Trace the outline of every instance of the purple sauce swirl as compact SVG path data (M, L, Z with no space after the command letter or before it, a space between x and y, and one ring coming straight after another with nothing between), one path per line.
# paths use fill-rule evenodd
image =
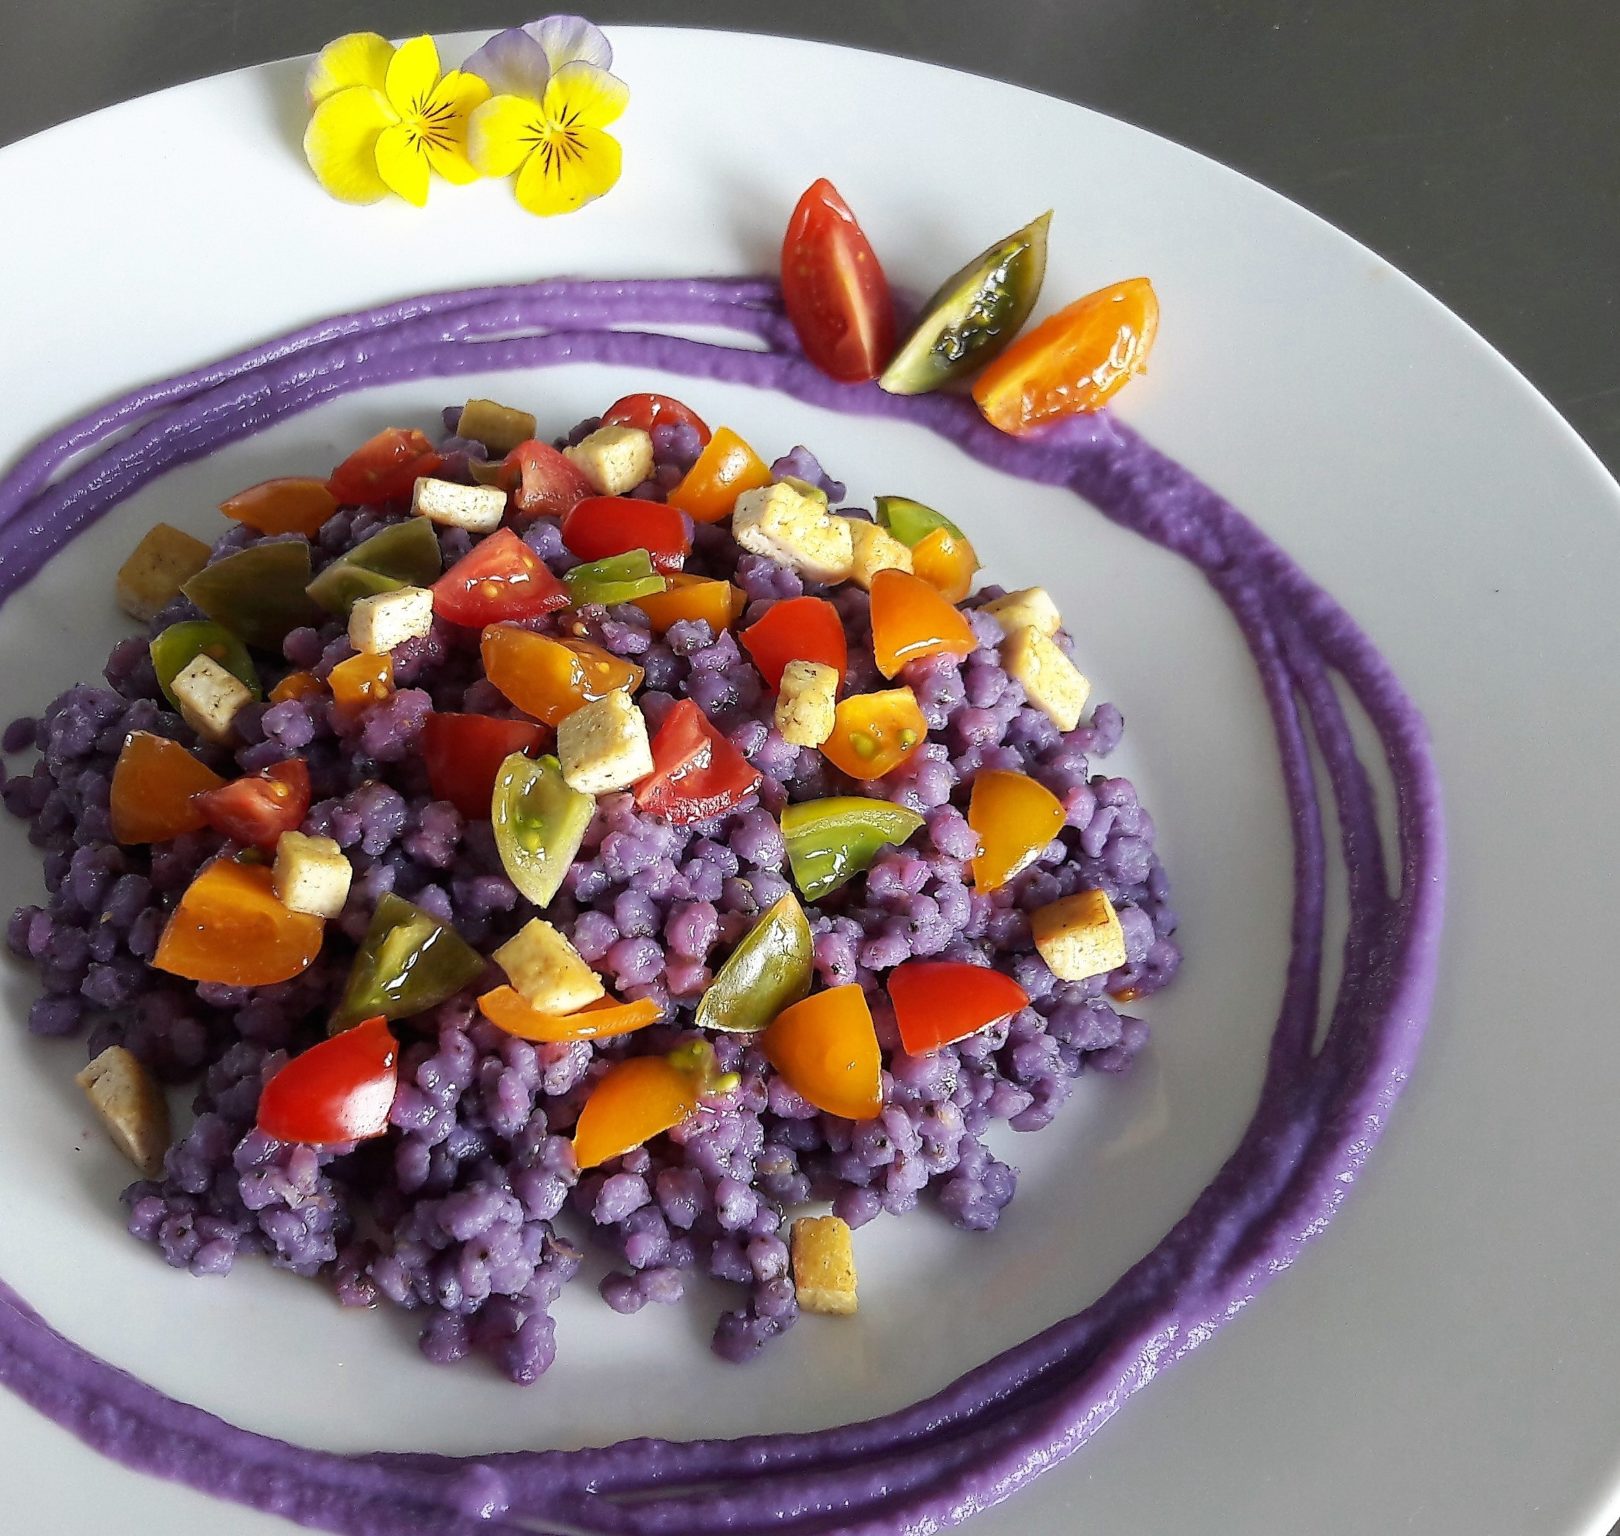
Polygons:
M314 1527L361 1536L446 1536L570 1527L599 1536L702 1536L725 1532L924 1536L998 1502L1077 1449L1143 1384L1202 1342L1264 1287L1331 1218L1379 1136L1416 1055L1429 1009L1445 885L1440 792L1424 724L1387 664L1349 616L1278 547L1224 500L1105 412L1027 442L1002 436L958 396L897 397L828 380L803 360L768 280L558 282L441 293L337 317L115 400L32 447L0 483L0 600L82 530L154 476L342 392L406 379L592 361L753 384L836 410L917 421L1004 473L1073 490L1109 517L1196 564L1229 608L1257 664L1274 723L1294 832L1293 947L1259 1104L1238 1148L1166 1238L1086 1309L963 1376L930 1399L875 1420L816 1432L683 1442L638 1439L600 1448L455 1458L408 1454L336 1455L249 1433L160 1393L73 1345L0 1281L0 1381L91 1446L123 1463ZM1321 1044L1312 1046L1322 984L1327 847L1310 752L1314 742L1337 812L1350 906L1343 969ZM1373 725L1396 792L1400 877L1391 895L1371 787L1339 699L1342 686ZM724 326L747 339L740 348L621 328L631 324Z

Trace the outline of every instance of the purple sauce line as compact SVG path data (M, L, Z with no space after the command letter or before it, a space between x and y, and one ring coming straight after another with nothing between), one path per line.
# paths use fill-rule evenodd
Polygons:
M624 1536L699 1536L728 1531L924 1533L960 1523L1080 1447L1137 1390L1238 1311L1331 1216L1378 1135L1413 1062L1432 990L1445 861L1437 784L1422 722L1373 646L1334 602L1236 510L1121 425L1101 415L1025 444L1001 436L958 397L901 398L826 380L795 354L767 282L549 283L438 294L337 317L116 400L33 447L0 485L0 598L14 590L63 544L155 475L347 390L407 379L575 361L608 362L752 384L833 409L918 421L998 470L1074 490L1112 518L1200 566L1230 608L1256 660L1278 739L1295 840L1293 949L1260 1103L1239 1147L1168 1237L1087 1309L968 1374L927 1401L862 1425L728 1441L633 1441L610 1447L458 1459L427 1455L340 1456L288 1446L172 1401L77 1349L0 1283L0 1379L91 1444L125 1462L321 1528L354 1533L536 1530L509 1512ZM1352 879L1345 964L1324 1048L1313 1057L1326 871L1320 801L1307 750L1311 734L1321 752ZM1397 789L1402 891L1386 896L1369 780L1350 739L1329 674L1341 677L1378 731ZM726 325L768 348L757 352L608 327L629 323ZM654 1494L625 1505L615 1495Z

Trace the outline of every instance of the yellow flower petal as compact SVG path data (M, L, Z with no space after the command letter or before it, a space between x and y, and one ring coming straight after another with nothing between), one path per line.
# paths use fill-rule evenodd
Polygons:
M377 137L375 143L375 163L377 172L388 189L418 207L424 206L427 200L430 175L429 161L418 136L406 125L396 124L384 129Z
M439 81L441 62L432 36L422 35L403 44L396 50L387 68L385 92L390 102L401 117L408 117L422 110Z
M563 65L550 79L542 103L546 118L563 128L580 127L605 128L621 115L628 101L629 91L625 83L607 72L580 60Z
M344 35L329 43L313 61L306 75L305 87L307 101L312 109L340 91L355 86L363 86L379 91L383 89L389 63L395 52L393 45L385 38L373 32L358 32Z
M453 135L438 134L425 142L425 153L432 171L453 184L464 185L477 180L481 173L469 160L466 153L465 122L458 124L458 131Z
M560 132L553 131L534 151L524 163L516 179L515 192L519 204L532 213L547 216L572 211L608 191L620 177L621 149L619 142L598 128L579 126Z
M357 204L373 203L387 194L388 186L380 174L374 151L380 134L398 121L382 93L363 86L353 86L328 97L315 109L304 136L304 148L307 160L323 188L336 199Z
M515 172L545 134L545 122L536 103L525 98L512 95L497 95L478 106L470 115L467 140L468 155L473 166L485 176L506 177Z
M445 74L431 93L431 105L436 108L446 108L456 117L465 120L473 110L491 97L490 86L480 77L457 69Z

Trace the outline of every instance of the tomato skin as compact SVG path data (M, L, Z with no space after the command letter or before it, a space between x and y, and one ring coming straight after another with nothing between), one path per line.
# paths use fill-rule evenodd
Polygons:
M661 394L639 393L622 397L609 406L601 418L603 425L631 427L651 433L655 426L690 427L696 431L701 445L707 445L711 436L710 428L692 409L679 400Z
M746 598L740 589L726 581L677 573L669 578L669 584L664 592L633 600L636 606L646 613L656 632L662 635L675 623L690 619L701 619L708 623L715 636L734 625L746 604Z
M874 657L879 670L886 678L894 678L908 662L943 653L964 657L972 653L977 644L966 617L935 588L916 574L890 568L878 571L872 579L870 608Z
M837 706L833 732L819 748L825 757L854 780L867 781L878 779L902 766L922 748L929 729L913 691L907 686L877 692L853 695L842 700Z
M486 536L432 585L435 615L463 627L480 628L495 622L526 619L569 606L571 599L567 588L521 538L507 527Z
M534 1008L509 986L501 986L479 997L480 1011L498 1027L520 1038L543 1043L554 1043L621 1036L649 1026L659 1020L663 1012L656 1002L645 998L624 1004L605 997L569 1015L546 1014Z
M196 805L209 826L241 845L273 849L282 832L298 828L308 810L312 793L308 765L303 758L294 757L272 765L258 774L243 777L196 796Z
M782 247L781 278L784 306L809 360L830 377L845 383L874 379L894 354L896 334L894 311L888 282L871 246L849 208L830 182L823 177L806 190L791 215Z
M973 779L968 816L969 825L979 838L980 850L971 863L974 889L985 892L998 888L1027 868L1060 832L1066 819L1062 803L1047 788L1023 773L996 769L981 769Z
M759 787L761 775L732 743L714 727L692 699L682 699L668 712L651 743L655 771L635 787L637 806L678 826L711 818L739 804Z
M1028 994L1015 980L1001 972L964 962L925 960L905 961L889 974L887 988L904 1048L911 1055L926 1054L964 1038L1028 1005Z
M728 427L721 426L681 480L668 494L668 504L684 512L698 522L718 522L731 515L739 494L770 485L774 479L768 466L752 447Z
M581 1170L597 1165L643 1144L654 1136L674 1128L699 1106L698 1078L662 1057L638 1056L618 1062L593 1084L578 1117L573 1140L575 1159Z
M434 475L444 462L424 434L415 429L388 428L371 438L335 468L327 482L327 489L340 506L372 505L410 498L416 478Z
M425 720L420 747L434 798L450 802L468 820L490 820L494 783L504 760L513 753L531 754L544 744L549 733L535 722L501 719L475 714L435 712Z
M385 1019L379 1015L322 1042L288 1061L262 1088L256 1128L277 1140L319 1145L368 1139L385 1133L397 1085L398 1047Z
M255 987L288 980L306 970L320 952L325 927L322 918L290 911L275 897L269 866L241 864L223 857L201 869L168 919L151 964L157 968L190 980Z
M795 1092L822 1111L854 1121L874 1118L882 1108L881 1055L872 1017L861 986L852 983L817 992L781 1011L760 1035L760 1048L775 1069Z
M562 516L579 501L595 493L593 486L580 468L550 444L533 440L517 445L505 458L497 482L508 490L513 508L524 517Z
M686 523L678 510L665 504L630 497L592 496L577 503L562 519L561 532L565 546L583 561L593 561L641 549L646 550L655 569L666 574L680 571L692 546Z
M325 482L309 477L278 477L247 487L220 504L219 509L225 516L267 535L295 532L313 538L337 509L337 501Z
M555 726L575 710L619 687L635 691L643 681L643 669L586 639L542 635L516 625L498 624L488 627L481 636L480 649L486 677L516 707L548 725Z
M226 782L175 741L137 730L129 735L114 766L110 790L110 815L114 840L125 845L165 841L207 825L197 802L198 795L221 787Z
M842 619L833 604L824 598L805 596L775 602L761 618L740 633L740 639L768 687L777 691L786 665L793 660L817 662L836 668L841 688L847 668L847 639Z

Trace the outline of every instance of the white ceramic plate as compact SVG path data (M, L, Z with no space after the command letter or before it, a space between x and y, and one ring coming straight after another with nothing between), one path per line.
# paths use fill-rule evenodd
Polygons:
M900 283L923 289L993 237L1054 206L1050 299L1149 272L1165 307L1153 372L1124 395L1121 414L1246 509L1341 597L1385 649L1433 724L1448 793L1455 875L1438 1008L1418 1073L1356 1193L1324 1239L1211 1344L1141 1394L1080 1454L974 1530L1352 1536L1377 1528L1459 1536L1601 1533L1620 1511L1614 1396L1620 1373L1620 1227L1613 1219L1613 1089L1620 1072L1611 978L1620 836L1610 783L1620 705L1608 626L1620 575L1617 487L1546 404L1478 338L1384 263L1277 196L1146 133L1008 86L878 56L764 38L620 28L618 70L632 86L621 187L580 216L540 223L517 212L504 185L434 189L431 209L342 209L317 192L298 155L301 64L272 65L127 103L0 152L10 234L0 246L0 458L97 399L321 315L437 287L559 273L613 276L769 270L790 202L818 174L836 179ZM723 1368L706 1353L709 1302L616 1319L583 1283L561 1305L559 1364L537 1390L423 1363L399 1319L342 1314L319 1289L247 1262L225 1283L174 1275L121 1232L116 1193L126 1176L70 1086L80 1050L21 1032L32 973L8 966L0 1063L0 1272L70 1336L141 1376L247 1426L330 1448L415 1447L454 1451L825 1424L901 1405L1094 1297L1182 1212L1234 1143L1250 1112L1285 951L1287 846L1280 789L1257 689L1225 613L1184 567L1051 493L1003 481L915 429L844 419L736 388L686 388L701 410L776 452L804 440L861 496L899 489L960 515L1001 580L1054 585L1101 690L1128 715L1127 760L1157 818L1184 919L1187 968L1152 1011L1156 1044L1127 1081L1087 1081L1053 1130L1014 1143L1024 1186L996 1238L968 1237L925 1215L865 1231L860 1320L808 1320L756 1368ZM470 386L426 383L350 398L169 477L82 539L0 614L0 715L26 712L95 668L118 632L108 573L155 516L208 532L218 497L267 474L324 470L356 438L391 420L422 420ZM118 1469L0 1393L9 1529L142 1536L209 1525L269 1535L284 1525ZM561 425L644 379L606 369L486 381ZM38 889L33 857L10 819L0 830L0 897L6 909ZM479 39L446 41L453 62Z

